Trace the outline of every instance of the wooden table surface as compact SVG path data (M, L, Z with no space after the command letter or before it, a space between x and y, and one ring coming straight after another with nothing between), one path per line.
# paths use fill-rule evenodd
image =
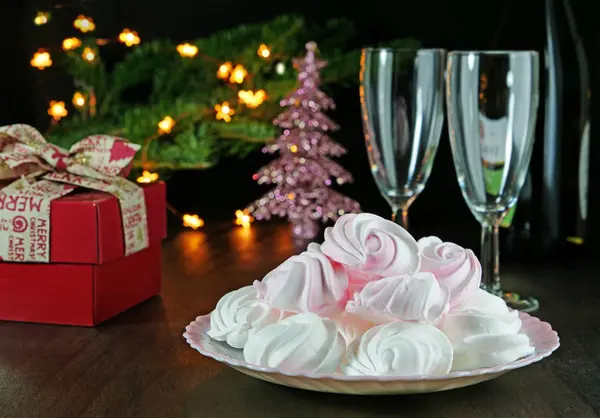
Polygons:
M164 281L162 296L151 299L94 329L0 322L0 417L79 417L340 417L392 416L397 417L592 417L600 413L600 283L596 266L559 267L555 266L504 266L503 281L522 290L534 290L543 308L536 314L552 324L561 337L561 347L549 359L476 386L440 393L404 396L350 396L316 393L278 386L251 378L201 355L187 345L182 337L185 326L198 315L210 312L222 294L260 278L290 255L303 249L294 244L285 225L266 224L247 230L226 226L200 231L188 231L175 234L164 243L163 266Z

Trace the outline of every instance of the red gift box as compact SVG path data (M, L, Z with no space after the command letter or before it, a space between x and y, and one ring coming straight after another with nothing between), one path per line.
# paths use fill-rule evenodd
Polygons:
M0 263L0 319L18 321L93 326L159 293L161 286L161 241L166 235L166 191L164 183L155 183L144 188L148 225L149 247L125 257L122 219L118 200L110 194L92 191L83 191L51 201L50 263Z

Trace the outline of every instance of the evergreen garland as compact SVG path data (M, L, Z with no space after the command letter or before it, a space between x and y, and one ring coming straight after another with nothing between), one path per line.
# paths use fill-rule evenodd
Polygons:
M101 56L102 41L93 37L83 38L80 46L61 54L57 62L74 79L75 89L87 97L86 106L53 125L47 135L50 141L65 148L89 134L104 133L121 136L144 147L139 155L135 165L151 170L202 169L216 164L222 155L244 156L253 149L273 139L277 133L271 122L280 110L279 101L296 86L296 74L290 61L302 51L307 40L317 40L320 54L330 63L322 75L322 84L354 84L358 81L359 51L346 48L354 32L353 24L346 19L334 19L317 28L309 27L302 17L286 15L265 23L243 25L188 43L199 48L194 58L182 57L177 51L177 43L166 40L142 40L141 44L128 49L126 56L110 68ZM242 84L230 83L217 78L218 67L227 62L244 67L248 73ZM237 99L239 90L266 91L266 100L256 108L248 108ZM215 105L228 102L235 113L229 122L216 119ZM169 133L158 133L157 126L168 115L177 122ZM386 46L414 48L419 44L411 38L386 43ZM95 51L95 59L90 63L81 58L85 47ZM271 53L266 60L257 53L260 44L267 45ZM144 100L139 100L140 91L144 91ZM133 90L136 100L129 99Z

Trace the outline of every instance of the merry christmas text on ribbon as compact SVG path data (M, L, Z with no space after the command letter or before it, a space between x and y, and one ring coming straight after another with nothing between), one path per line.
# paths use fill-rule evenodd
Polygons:
M148 247L148 229L143 189L122 177L128 169L135 154L140 147L119 138L106 135L94 135L77 142L68 151L47 142L35 128L27 125L8 125L0 128L0 179L16 179L0 190L0 256L3 261L22 262L50 262L50 205L52 200L60 198L79 187L101 191L114 195L120 203L125 243L125 256Z

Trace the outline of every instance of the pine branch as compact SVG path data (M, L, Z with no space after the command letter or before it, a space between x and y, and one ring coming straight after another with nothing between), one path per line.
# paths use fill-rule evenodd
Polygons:
M357 52L350 52L346 46L353 35L353 23L344 19L336 19L320 25L309 26L301 16L283 15L268 22L244 25L216 33L203 39L188 41L199 49L195 58L183 58L177 53L175 44L167 40L146 40L140 45L127 50L125 57L110 70L105 67L101 54L101 44L96 38L84 38L81 47L60 55L58 62L76 82L77 87L96 99L96 110L78 114L74 113L54 126L48 138L65 148L85 136L98 133L107 133L124 137L145 147L142 158L135 164L160 168L203 168L216 164L222 155L243 156L261 144L270 143L278 133L272 122L279 110L280 101L297 85L296 74L291 65L292 59L302 51L307 41L313 39L320 42L321 57L329 61L329 67L325 69L323 84L357 80L359 62ZM215 77L219 66L226 62L243 66L249 72L242 84L233 84ZM266 92L266 100L255 109L247 108L237 97L240 90L261 90ZM235 111L230 123L215 120L214 106L227 101ZM177 121L170 134L158 135L157 125L167 115ZM260 44L268 45L272 55L266 60L256 53ZM87 46L97 53L92 63L82 59L82 52ZM340 155L344 150L322 140L333 155ZM275 71L277 64L284 65L285 71ZM322 123L332 123L327 118ZM403 45L411 44L409 39Z

